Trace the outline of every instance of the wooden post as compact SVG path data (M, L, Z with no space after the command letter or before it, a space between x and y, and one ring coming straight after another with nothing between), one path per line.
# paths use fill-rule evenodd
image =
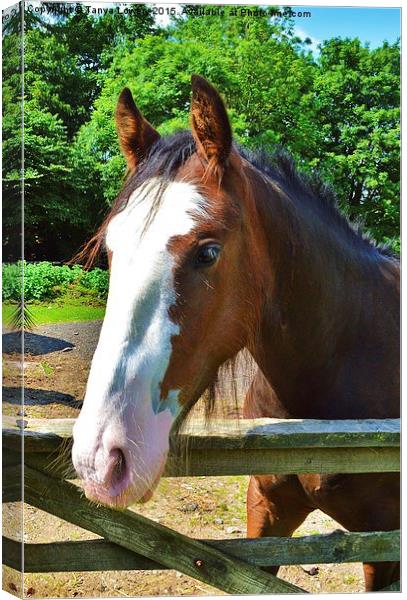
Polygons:
M297 538L275 537L252 539L203 540L200 541L224 553L256 566L333 563L393 561L399 560L400 550L400 531L351 533L339 531L330 534L306 536ZM85 541L24 544L24 572L31 572L133 570L151 570L168 568L161 564L107 541L98 539ZM3 538L3 554L9 567L16 568L21 557L21 543L7 538Z
M171 569L175 569L226 592L232 594L306 593L300 588L282 580L246 563L161 525L127 510L117 511L101 506L97 507L80 495L79 491L74 485L64 481L57 482L52 477L26 466L25 471L25 500L32 505L104 537L107 540L161 563Z

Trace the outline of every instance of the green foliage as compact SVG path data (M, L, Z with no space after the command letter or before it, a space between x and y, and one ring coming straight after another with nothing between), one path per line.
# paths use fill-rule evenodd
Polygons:
M79 176L77 184L72 141L81 126L90 120L95 99L99 95L104 72L111 61L111 54L117 46L144 35L151 30L153 19L149 11L144 11L143 16L127 16L115 12L96 17L86 12L59 14L51 18L34 14L29 7L25 10L24 61L24 110L25 256L32 260L42 258L69 259L92 233L100 218L100 203L88 180L89 189L82 187L83 177ZM22 110L21 19L16 18L3 32L3 89L4 225L5 255L15 261L21 254L21 182Z
M86 159L77 162L80 173L86 171L86 181L98 182L94 194L111 204L120 189L125 168L118 146L113 114L120 90L126 85L133 90L138 106L163 136L188 127L191 73L201 73L220 89L226 100L236 139L247 146L271 151L277 144L285 146L293 154L301 168L310 171L316 169L334 187L343 210L353 218L364 222L375 238L397 249L399 224L399 43L371 50L356 40L329 40L322 45L320 57L315 61L306 44L294 37L290 23L232 17L191 19L176 19L162 35L147 35L136 45L120 49L115 55L89 123L82 127L76 139L74 151L78 157L86 147Z
M97 293L100 298L106 298L108 293L109 283L109 276L108 272L99 268L95 268L82 274L80 281L83 286Z
M84 165L87 172L86 180L97 182L99 198L103 196L108 204L112 202L121 186L124 170L124 162L120 154L114 120L115 103L122 88L127 85L134 91L137 103L147 119L164 135L188 127L189 119L188 111L190 100L190 74L198 73L206 77L222 91L229 107L236 139L250 146L271 149L276 143L289 144L299 155L310 139L307 111L306 95L311 93L314 66L311 54L292 36L285 22L274 24L265 19L237 18L232 16L221 19L214 17L203 19L179 19L160 35L147 35L136 44L118 50L106 75L100 97L95 102L95 108L90 122L81 128L75 142L74 154L81 158L86 148ZM77 162L79 170L83 172L83 162Z
M39 363L43 371L46 376L50 376L54 374L55 368L46 361L43 361Z
M3 282L3 300L20 301L22 296L22 284L24 280L24 298L25 302L39 301L65 295L71 286L80 296L89 291L91 296L101 299L107 298L108 291L109 275L107 271L97 268L87 272L83 270L81 266L77 265L71 267L66 265L58 266L46 261L36 263L30 263L4 264L2 268Z
M21 186L22 155L21 151L22 135L22 99L21 92L22 84L21 65L22 49L22 38L20 34L21 24L21 17L18 13L8 24L10 28L5 30L10 32L3 38L2 85L2 114L3 118L2 125L2 134L3 180L2 184L3 200L3 257L9 258L14 257L18 259L21 255L21 240L20 236L22 216Z
M66 285L78 277L77 269L71 269L67 266L55 266L46 261L38 263L24 263L24 296L27 301L37 300L41 300L47 297L52 297L54 287L62 284Z
M269 19L233 16L234 6L224 6L225 17L174 17L165 29L156 24L150 10L128 16L115 11L97 17L82 11L49 20L27 12L25 43L25 226L26 257L32 260L69 258L95 230L123 184L125 165L117 141L114 113L118 95L125 85L131 88L138 106L163 136L189 126L190 76L196 72L208 78L224 95L237 141L251 148L272 151L277 143L286 147L305 171L317 170L336 190L342 209L353 218L363 221L376 239L399 248L400 44L384 44L375 50L361 44L358 39L333 39L324 41L317 57L312 54L307 40L302 41L294 34L294 23L288 18ZM19 258L21 211L21 43L18 20L6 30L3 45L4 240L7 259Z
M400 184L399 159L400 155L400 50L399 43L392 45L385 43L381 47L371 51L357 40L332 39L322 44L320 64L315 76L314 87L316 99L314 119L318 125L319 136L318 145L319 151L315 153L314 164L318 165L324 178L332 183L337 192L342 208L352 217L363 221L376 239L388 242L396 249L399 226L399 206Z
M2 269L2 294L3 300L13 300L19 302L22 297L22 281L23 273L21 262L14 264L3 264Z

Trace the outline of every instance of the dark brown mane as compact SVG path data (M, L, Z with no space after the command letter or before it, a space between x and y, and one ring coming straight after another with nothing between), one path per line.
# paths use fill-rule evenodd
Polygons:
M298 170L292 155L281 146L277 146L272 154L260 150L255 152L239 146L239 153L258 170L280 186L291 198L298 198L300 202L308 202L323 215L330 225L342 230L351 242L364 245L377 250L383 255L398 258L386 245L377 244L365 228L364 224L360 221L352 221L339 210L337 196L333 188L325 182L319 172L315 170L311 173Z
M338 210L336 196L332 188L316 173L309 175L298 171L291 155L278 146L272 155L261 151L251 151L240 146L235 148L242 157L269 179L279 184L291 197L299 198L303 201L312 203L316 210L322 211L327 220L335 227L343 230L351 242L365 245L367 247L374 248L384 255L394 256L387 248L379 246L363 231L363 226L359 223L352 223ZM180 168L196 151L195 142L190 131L183 131L172 135L159 138L152 146L147 156L139 165L137 171L129 174L122 189L105 219L95 234L75 257L72 261L84 264L85 268L91 267L103 248L107 226L113 217L125 208L133 192L153 177L160 177L161 182L148 214L146 226L151 222L160 206L162 195L168 185L175 177Z

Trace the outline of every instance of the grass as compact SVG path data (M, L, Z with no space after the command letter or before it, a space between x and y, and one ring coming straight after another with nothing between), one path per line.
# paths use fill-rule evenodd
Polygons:
M55 369L46 361L44 361L40 363L40 365L43 371L46 376L49 376L53 374Z
M98 294L96 290L90 289L75 282L65 286L55 286L52 290L52 297L41 301L27 301L26 306L29 310L33 322L35 326L39 325L57 323L87 321L103 319L105 312L105 302ZM7 326L12 322L13 313L16 311L17 303L9 301L4 301L2 307L2 312L3 324Z
M52 302L44 302L30 305L30 310L32 314L34 322L38 325L54 323L85 321L103 319L105 311L105 306L101 306L81 304L63 304ZM3 325L8 323L15 308L14 304L3 303L2 308L2 313Z

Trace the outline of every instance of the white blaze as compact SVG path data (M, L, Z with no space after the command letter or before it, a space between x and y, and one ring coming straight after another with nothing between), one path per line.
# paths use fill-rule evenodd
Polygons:
M180 409L177 399L178 390L171 391L168 397L160 401L160 387L169 363L172 349L171 338L179 333L179 327L169 319L169 308L177 301L174 286L174 259L166 247L172 237L186 234L195 226L197 217L204 213L203 200L193 185L183 182L170 182L164 192L160 206L148 228L143 230L159 181L153 179L131 196L126 208L112 219L108 227L106 242L112 253L110 282L106 313L99 340L92 362L83 408L75 426L73 456L75 465L82 476L96 482L103 479L103 463L98 470L97 465L111 448L125 445L128 451L125 458L131 463L132 475L131 485L141 488L151 486L167 454L169 430Z

